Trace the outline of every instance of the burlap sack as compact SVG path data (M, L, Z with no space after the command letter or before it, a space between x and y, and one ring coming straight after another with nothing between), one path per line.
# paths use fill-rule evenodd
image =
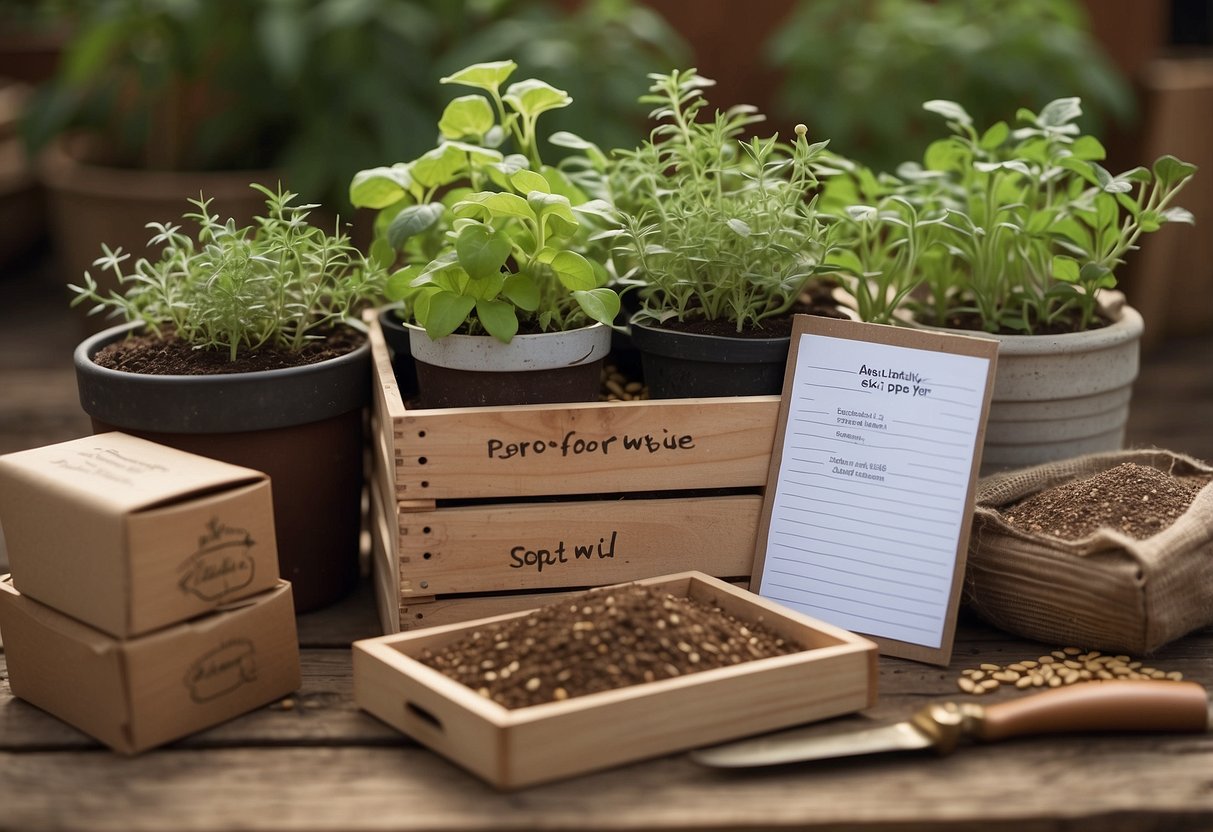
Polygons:
M1132 462L1175 474L1213 473L1212 467L1190 457L1161 450L1140 450L1096 454L987 477L978 482L965 585L966 603L998 628L1047 643L1144 655L1197 628L1213 623L1213 484L1203 488L1187 512L1167 529L1146 540L1135 540L1118 531L1105 528L1074 542L1014 528L1003 519L999 509L1037 492L1076 478L1091 476L1121 463Z

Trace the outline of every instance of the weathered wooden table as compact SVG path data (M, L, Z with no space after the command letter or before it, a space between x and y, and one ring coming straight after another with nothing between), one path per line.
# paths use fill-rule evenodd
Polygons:
M917 755L862 758L741 774L703 770L680 754L510 794L499 793L357 710L352 701L349 642L378 632L369 586L337 607L299 618L305 680L289 709L281 702L137 759L116 757L76 731L10 695L2 652L0 656L0 830L490 830L494 829L661 830L787 829L998 830L1213 830L1213 735L1072 737L1024 740L964 749L947 758ZM89 425L78 404L69 356L79 334L66 314L62 278L45 258L0 283L0 454L86 434ZM1147 358L1136 387L1128 441L1134 445L1155 444L1213 460L1212 333L1171 341ZM899 720L929 701L961 696L954 683L960 669L985 661L1006 663L1058 647L1016 640L971 622L961 626L953 665L945 670L888 658L881 661L880 705L865 716L875 720ZM1179 640L1152 658L1153 664L1213 687L1213 629ZM857 716L822 725L822 731L865 724ZM1020 694L1002 690L982 702L1000 701Z
M1213 734L1055 737L964 747L948 758L919 753L860 758L741 773L706 770L679 754L513 793L499 793L357 709L352 700L349 641L378 633L369 587L336 607L299 618L303 657L303 686L295 697L132 760L114 755L75 730L11 695L0 658L0 830L493 830L497 829L658 830L887 829L1144 830L1213 829ZM822 724L822 731L902 718L929 701L962 697L954 682L960 670L984 661L1005 664L1061 646L1022 642L968 620L961 628L953 666L943 669L895 659L880 659L880 705L867 713ZM1152 664L1213 687L1213 629L1177 641L1150 659ZM1020 691L1002 690L981 700L988 703L1023 695Z

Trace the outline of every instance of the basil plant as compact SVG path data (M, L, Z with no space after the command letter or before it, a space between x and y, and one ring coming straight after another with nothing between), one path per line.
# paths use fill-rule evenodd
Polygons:
M371 257L396 269L387 282L387 298L404 302L409 315L435 340L454 333L487 334L507 344L518 332L562 331L596 322L610 325L619 311L619 296L607 285L611 278L591 239L606 223L607 205L600 198L606 158L595 145L569 133L554 133L548 141L575 152L557 166L546 165L539 155L537 121L542 113L571 105L570 95L538 79L528 79L504 86L517 67L513 60L473 65L440 80L478 90L450 101L439 122L439 145L411 162L360 171L350 183L352 204L379 210Z

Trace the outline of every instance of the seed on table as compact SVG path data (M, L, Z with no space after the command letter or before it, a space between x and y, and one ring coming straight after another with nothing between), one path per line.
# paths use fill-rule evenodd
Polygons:
M1085 681L1094 678L1094 674L1090 670L1082 669L1078 671L1079 678Z
M1045 656L1041 656L1037 659L1040 665L1048 665L1052 664L1055 660L1054 656L1049 655Z
M1150 678L1158 680L1166 679L1167 675L1164 671L1156 670L1150 674Z
M1014 671L1006 671L996 672L990 675L992 679L1002 682L1015 682L1020 678L1020 674Z
M1152 675L1158 669L1151 667L1143 667L1138 671L1144 675Z
M1111 680L1116 677L1110 672L1106 670L1100 670L1096 671L1096 675L1098 679L1105 680Z
M1047 680L1047 685L1052 688L1058 687L1062 685L1062 680L1060 676L1053 676Z
M1022 676L1014 682L1017 689L1024 689L1039 683L1035 681L1040 677Z
M1064 651L1060 650L1052 651L1051 655L1054 660L1066 660L1067 655Z
M1082 649L1075 647L1065 647L1062 651L1065 655L1070 656L1076 656L1082 653Z
M986 672L980 670L972 671L971 678L975 681L980 681L986 678Z
M1116 661L1123 663L1128 663L1131 659L1131 657L1127 655L1119 654L1114 657Z
M556 687L553 691L553 698L558 701L564 700L568 698L568 692L562 687Z
M982 663L979 668L984 671L998 671L1002 668L998 665L990 663Z
M983 690L988 692L998 688L1000 686L1000 682L994 679L987 679L981 682L977 685Z
M977 685L971 678L965 677L961 677L957 683L961 690L967 693L973 693Z
M1063 663L1065 667L1070 669L1077 670L1082 668L1082 664L1080 662L1072 660L1065 660Z
M541 680L537 677L532 677L526 682L525 687L528 691L537 691L541 684Z
M1029 660L1025 660L1019 663L1025 667L1025 668L1030 670L1038 667L1039 663L1037 661Z
M1174 681L1181 681L1184 677L1182 672L1174 671L1166 674L1166 679Z
M1022 673L1029 668L1025 663L1019 662L1017 663L1013 663L1007 666L1007 670L1012 671L1019 673Z
M633 381L626 384L624 389L627 393L634 394L641 393L644 387L643 383L637 381Z

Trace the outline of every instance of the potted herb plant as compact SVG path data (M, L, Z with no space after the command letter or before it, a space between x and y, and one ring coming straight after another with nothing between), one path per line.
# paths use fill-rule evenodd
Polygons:
M108 311L128 322L83 340L74 356L81 402L97 431L120 430L174 447L264 471L271 476L281 573L292 582L298 611L321 607L347 592L357 579L363 449L363 407L369 400L369 351L362 325L349 318L356 308L380 300L384 273L357 251L347 238L307 223L310 205L295 205L293 193L256 187L264 195L266 212L247 228L212 214L210 199L190 200L197 210L184 214L197 238L180 225L153 222L152 244L162 249L158 259L129 262L130 256L106 247L95 265L109 273L122 290L104 293L88 271L73 303L93 303L92 312Z
M953 101L929 101L924 109L944 117L952 134L929 145L922 163L902 164L896 176L859 170L831 182L827 201L840 218L840 247L831 257L857 296L877 299L864 316L888 315L904 298L917 323L956 329L999 340L999 364L983 456L983 472L1121 447L1132 385L1137 373L1142 319L1115 291L1115 271L1143 236L1170 222L1192 222L1192 215L1172 202L1195 173L1195 167L1169 156L1114 176L1099 164L1105 152L1098 139L1081 133L1075 121L1082 112L1078 98L1056 99L1037 113L1021 108L1016 129L1002 121L980 131L966 111Z
M587 218L603 212L570 175L541 161L536 126L540 114L570 105L568 94L534 78L504 85L517 67L513 60L474 65L441 80L484 92L457 97L446 108L438 125L442 138L437 147L411 162L362 171L352 180L350 194L353 204L380 210L380 234L371 251L383 259L398 259L402 266L387 282L387 296L404 304L422 404L427 408L594 400L598 394L601 363L610 347L610 325L619 309L619 297L607 284L610 276L603 264L590 259ZM553 139L568 146L593 147L566 133Z
M655 81L643 101L656 106L652 116L659 122L641 148L619 153L610 173L621 228L614 232L618 269L637 285L640 307L630 320L632 339L641 355L646 381L654 398L772 394L781 389L793 312L815 310L803 301L832 246L832 227L816 212L817 164L822 160L826 142L808 143L803 126L790 145L774 137L742 141L745 130L763 119L751 106L737 106L704 120L697 119L707 103L702 91L714 83L691 70L649 76ZM823 307L833 313L832 301Z

